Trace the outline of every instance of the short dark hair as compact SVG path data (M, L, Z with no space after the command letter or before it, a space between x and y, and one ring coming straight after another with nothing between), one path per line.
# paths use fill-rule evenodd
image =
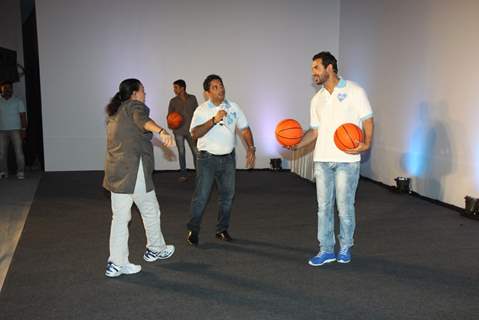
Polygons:
M211 74L207 76L203 83L203 87L204 91L209 91L211 81L215 80L219 80L223 86L223 82L221 78L221 77L215 74Z
M183 79L179 79L175 81L172 83L175 85L177 85L181 87L186 89L186 83Z
M321 59L322 64L324 68L327 68L328 65L331 64L335 73L337 74L338 72L337 60L330 52L326 51L321 51L323 52L318 53L312 57L313 62L314 60Z

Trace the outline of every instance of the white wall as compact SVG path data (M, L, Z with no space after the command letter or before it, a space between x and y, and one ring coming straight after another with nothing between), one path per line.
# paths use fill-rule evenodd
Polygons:
M414 190L423 195L462 207L465 195L479 196L479 149L476 136L479 113L478 97L479 51L478 33L479 27L479 2L474 0L449 1L445 0L400 1L392 0L379 1L371 0L341 0L340 20L340 70L343 75L362 84L368 92L375 114L376 127L373 148L362 167L362 174L390 185L394 184L393 179L398 176L411 176Z
M152 110L152 117L164 126L168 102L173 95L171 83L180 77L186 80L189 92L195 94L201 102L202 82L207 74L216 73L223 77L229 99L240 104L248 118L257 144L257 168L269 168L269 159L283 152L274 139L274 127L279 120L289 117L297 118L306 128L309 122L309 100L314 92L311 82L310 69L311 57L322 49L337 53L339 46L339 0L258 0L224 1L215 0L137 1L94 0L78 1L43 0L36 3L38 28L46 171L77 170L102 170L105 146L104 107L116 90L120 81L128 77L137 77L144 83L147 93L147 104ZM167 159L169 153L155 147L157 169L178 169L177 159ZM239 168L244 168L245 149L240 145L237 150ZM192 167L191 156L187 151L189 167ZM176 147L172 151L176 156Z
M0 47L6 48L17 52L17 63L24 65L23 60L23 51L22 28L21 11L20 0L2 0L0 3ZM25 86L24 77L21 77L19 82L14 83L14 94L25 102Z

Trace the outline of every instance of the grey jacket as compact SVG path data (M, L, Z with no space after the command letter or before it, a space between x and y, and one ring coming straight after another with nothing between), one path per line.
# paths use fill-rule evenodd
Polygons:
M140 156L142 160L146 185L146 191L148 192L154 189L152 175L154 168L154 161L153 146L151 142L152 137L152 133L143 129L145 123L150 120L149 115L150 110L146 105L138 101L126 100L119 108L116 114L107 118L107 145L105 165L105 171L103 183L103 187L111 192L118 193L133 194L139 166Z

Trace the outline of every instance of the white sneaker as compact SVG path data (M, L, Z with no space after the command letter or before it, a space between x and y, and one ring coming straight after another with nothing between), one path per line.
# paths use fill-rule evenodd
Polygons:
M17 175L17 179L22 180L24 179L24 172L18 172Z
M6 178L4 179L8 178L8 174L4 172L0 172L0 179Z
M175 249L174 245L166 245L166 248L160 251L154 251L147 248L145 253L143 257L145 261L150 262L156 261L160 259L167 259L171 257L175 251Z
M131 263L129 263L123 266L119 266L115 264L112 262L108 262L106 269L105 274L108 277L117 277L123 274L134 274L139 273L142 269L140 265L136 265Z

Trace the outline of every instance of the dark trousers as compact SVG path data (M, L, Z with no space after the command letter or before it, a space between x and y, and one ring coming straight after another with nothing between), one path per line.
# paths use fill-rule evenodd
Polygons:
M196 141L194 141L190 134L183 135L179 135L175 134L175 141L177 146L180 168L180 172L182 176L186 176L186 169L185 148L185 140L187 141L192 153L195 166L196 166L196 155L197 151L196 146Z
M13 145L15 153L17 166L17 172L24 172L25 168L25 160L23 152L22 139L20 130L0 130L0 173L4 173L8 175L7 161L8 155L8 150L9 142L11 141Z
M235 152L225 155L216 156L204 151L200 151L197 155L196 178L196 184L191 206L191 219L187 225L188 229L199 233L203 213L208 201L213 183L216 181L219 199L219 210L217 220L216 232L218 233L228 229L231 212L232 204L235 192L235 181L236 167Z

